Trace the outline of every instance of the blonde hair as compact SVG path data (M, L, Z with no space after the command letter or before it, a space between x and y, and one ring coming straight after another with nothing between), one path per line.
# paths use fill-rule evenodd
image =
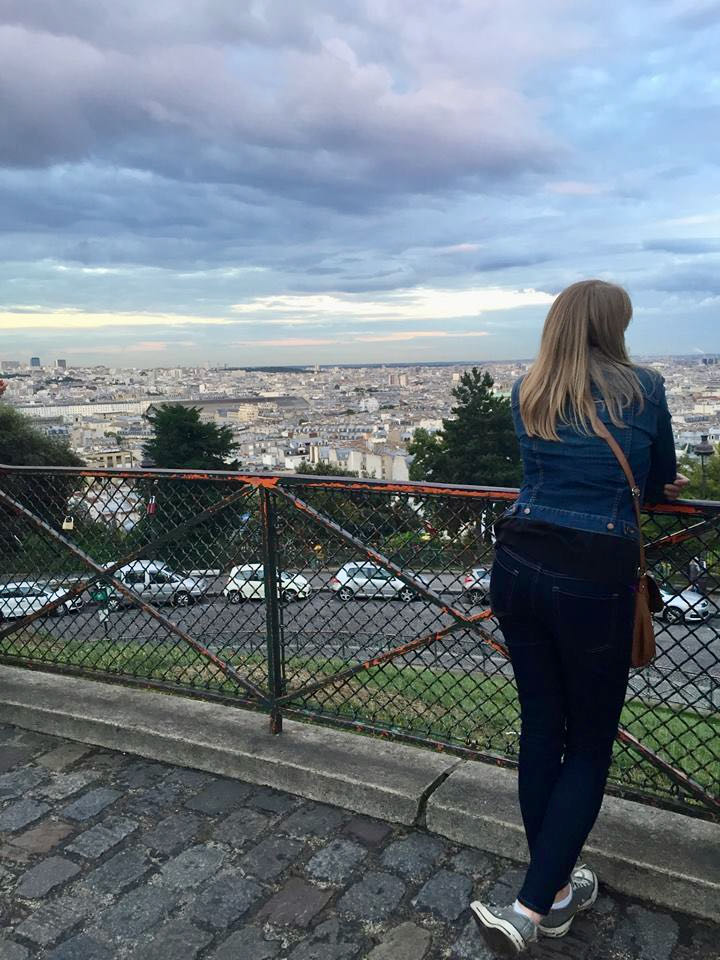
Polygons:
M623 427L622 411L636 402L642 408L644 395L640 381L627 353L624 336L632 315L632 304L626 291L620 286L594 279L578 282L568 287L556 298L546 318L538 357L521 384L519 398L521 416L528 435L558 441L557 423L565 423L584 433L594 433L598 418L592 387L596 388L616 426Z

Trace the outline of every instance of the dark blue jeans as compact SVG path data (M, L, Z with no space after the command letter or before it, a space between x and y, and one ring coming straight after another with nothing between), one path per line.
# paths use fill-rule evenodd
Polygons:
M548 913L557 892L568 882L573 868L600 809L629 674L634 612L634 588L630 583L602 584L558 574L503 548L498 549L491 575L491 602L511 655L521 709L521 729L519 767L519 800L530 853L530 865L518 899L529 908L543 915Z

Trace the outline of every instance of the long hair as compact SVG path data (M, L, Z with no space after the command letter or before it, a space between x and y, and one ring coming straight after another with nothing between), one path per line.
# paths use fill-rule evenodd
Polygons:
M528 435L558 441L557 424L565 423L584 433L594 433L598 418L591 388L596 387L615 426L623 427L622 411L636 402L641 409L644 401L643 388L626 350L624 335L632 315L632 305L626 290L616 285L595 279L578 282L568 287L556 298L546 318L538 357L521 384L519 399L521 416Z

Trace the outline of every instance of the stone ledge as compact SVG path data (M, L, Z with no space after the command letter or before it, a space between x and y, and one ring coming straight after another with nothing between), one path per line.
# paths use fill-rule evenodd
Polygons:
M720 893L720 825L711 823L637 803L606 796L601 814L582 854L609 886L628 895L700 917L716 920ZM438 787L427 803L427 828L460 843L521 861L527 861L527 851L517 800L517 780L514 772L489 765L466 762Z
M55 674L3 666L0 687L0 721L45 733L249 781L394 822L412 825L418 815L422 798L461 761L454 757L302 723L284 720L284 734L275 737L269 733L267 716L212 703Z

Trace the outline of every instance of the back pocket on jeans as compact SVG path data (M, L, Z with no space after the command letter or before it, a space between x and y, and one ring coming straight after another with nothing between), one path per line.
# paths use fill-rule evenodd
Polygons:
M595 592L592 585L588 585L589 589L585 593L582 588L565 590L557 586L553 586L553 604L559 632L574 631L574 646L578 651L586 654L609 653L618 649L618 631L621 602L620 594L601 587Z
M512 610L512 604L519 573L518 568L513 566L512 561L501 559L501 553L495 557L491 572L490 597L492 611L497 618L509 614Z

